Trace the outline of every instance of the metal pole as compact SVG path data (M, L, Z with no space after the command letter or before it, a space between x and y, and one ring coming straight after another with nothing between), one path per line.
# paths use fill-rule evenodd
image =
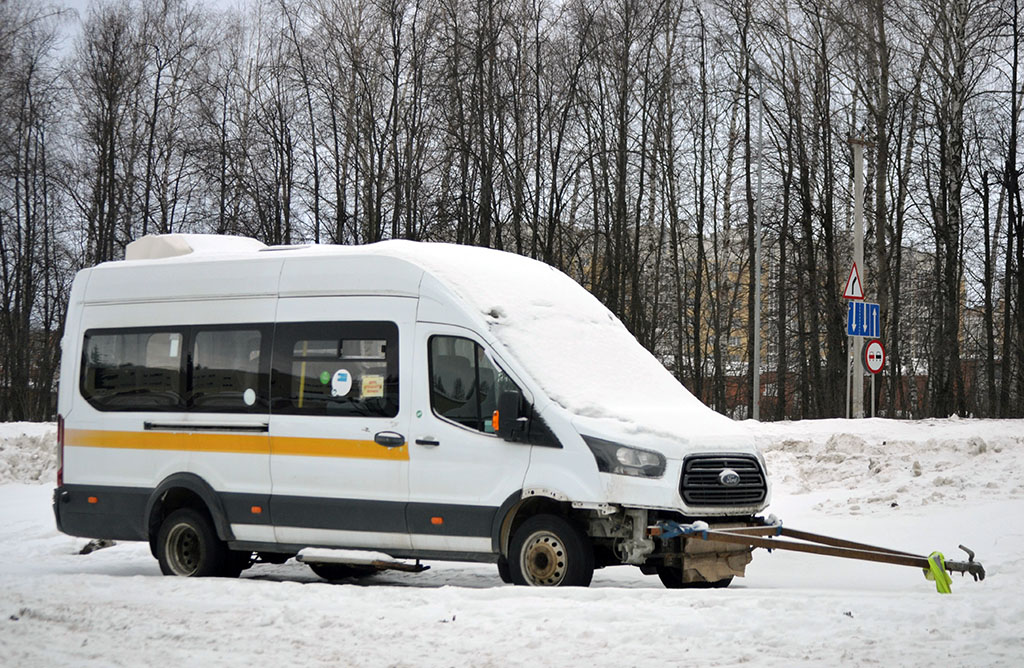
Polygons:
M863 260L863 192L864 188L863 157L864 140L860 138L851 138L849 142L853 145L854 161L854 262L859 272L862 288L867 284L866 272ZM863 385L863 372L858 365L863 349L863 337L853 337L852 404L852 418L864 418Z
M872 418L876 417L876 406L875 383L875 379L877 374L872 373L871 378L871 416Z
M845 394L845 416L848 420L851 417L850 412L850 394L851 372L851 357L852 337L848 337L846 353L846 371Z
M755 291L754 326L752 407L754 420L760 420L760 390L761 338L761 272L762 217L763 207L762 203L763 163L763 123L764 107L763 96L764 90L763 77L759 66L757 70L759 82L758 159L757 192L754 259L755 265Z

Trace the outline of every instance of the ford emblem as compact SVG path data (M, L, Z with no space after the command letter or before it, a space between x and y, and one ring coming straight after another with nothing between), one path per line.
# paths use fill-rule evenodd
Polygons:
M721 485L729 487L736 487L740 482L740 475L732 469L723 469L719 475L719 481Z

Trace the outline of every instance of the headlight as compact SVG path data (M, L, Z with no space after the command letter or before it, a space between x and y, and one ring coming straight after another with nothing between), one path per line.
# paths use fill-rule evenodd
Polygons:
M596 459L599 471L607 473L649 478L659 478L665 473L666 461L664 456L657 452L623 445L591 436L583 436L584 440L590 448Z

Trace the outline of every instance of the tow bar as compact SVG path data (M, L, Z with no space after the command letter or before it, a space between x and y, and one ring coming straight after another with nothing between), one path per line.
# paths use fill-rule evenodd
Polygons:
M770 550L784 550L922 568L928 580L934 580L938 593L950 593L951 573L970 574L976 582L985 579L985 569L981 563L974 560L975 553L963 545L958 546L968 554L967 562L947 560L939 551L924 556L784 527L782 521L771 515L767 520L759 517L760 525L722 529L712 529L706 522L700 521L684 524L673 521L661 521L647 528L647 535L665 540L681 536L750 546ZM778 540L781 536L796 540Z

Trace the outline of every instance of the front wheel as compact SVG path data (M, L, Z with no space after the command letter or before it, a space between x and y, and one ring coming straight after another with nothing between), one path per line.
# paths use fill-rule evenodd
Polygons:
M166 575L190 577L227 576L237 576L242 568L237 568L226 545L217 536L210 522L202 513L190 508L182 508L171 513L162 523L157 536L156 551L161 570Z
M555 515L541 514L528 519L518 528L511 540L508 559L509 575L516 585L542 586L589 586L594 572L594 551L589 539L577 528L564 518Z

